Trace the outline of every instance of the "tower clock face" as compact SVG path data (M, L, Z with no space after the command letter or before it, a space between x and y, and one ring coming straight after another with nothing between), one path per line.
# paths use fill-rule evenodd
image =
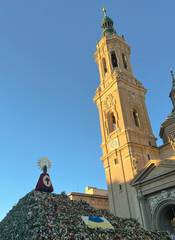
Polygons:
M111 142L111 148L116 148L118 145L116 141L115 140Z
M111 150L115 149L119 147L119 141L118 137L116 138L110 142L110 150Z

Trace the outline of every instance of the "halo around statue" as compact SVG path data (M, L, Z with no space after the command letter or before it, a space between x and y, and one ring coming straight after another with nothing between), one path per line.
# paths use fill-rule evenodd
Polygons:
M50 160L46 157L43 157L39 158L37 162L37 167L38 165L39 169L43 170L45 166L46 168L47 166L47 170L51 170L50 169L52 165Z

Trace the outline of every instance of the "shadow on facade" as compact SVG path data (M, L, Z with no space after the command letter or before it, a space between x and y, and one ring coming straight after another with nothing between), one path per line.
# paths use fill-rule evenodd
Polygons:
M132 185L133 181L132 180L128 182L120 181L113 181L112 186L107 185L112 193L113 190L113 194L109 194L110 208L111 212L115 214L116 216L121 217L128 217L128 218L132 217L137 219L145 229L150 230L156 230L164 232L165 231L171 234L175 234L175 189L172 187L165 189L163 185L161 185L162 189L160 187L159 191L151 191L151 188L149 188L150 192L147 191L149 186L149 183L146 189L145 186L143 189L141 185L135 187ZM139 182L142 184L142 181ZM144 193L144 189L146 190Z

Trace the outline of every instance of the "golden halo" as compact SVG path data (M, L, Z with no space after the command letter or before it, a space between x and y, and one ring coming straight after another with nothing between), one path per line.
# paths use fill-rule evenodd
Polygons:
M50 160L46 157L43 157L39 158L37 162L37 167L38 165L39 169L43 170L43 167L46 166L48 171L49 169L50 171L50 169L52 165Z

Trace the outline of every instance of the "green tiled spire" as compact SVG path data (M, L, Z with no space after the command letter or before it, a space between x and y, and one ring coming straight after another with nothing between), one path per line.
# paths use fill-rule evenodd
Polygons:
M113 23L112 19L107 16L106 12L106 8L103 8L104 16L103 20L102 21L101 26L103 30L102 37L104 36L111 35L115 33L116 33L116 32L113 27Z
M172 87L171 91L174 91L175 89L175 79L174 74L171 68L170 70L172 78Z

